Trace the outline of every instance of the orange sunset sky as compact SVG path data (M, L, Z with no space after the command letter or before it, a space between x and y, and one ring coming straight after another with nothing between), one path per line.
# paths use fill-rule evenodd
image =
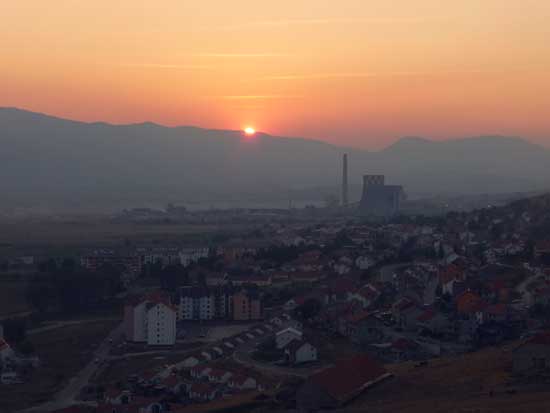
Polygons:
M12 106L80 120L123 123L149 120L163 124L238 129L251 126L271 134L316 138L337 144L380 149L402 135L419 135L437 139L485 134L518 135L550 146L550 1L546 0L121 0L0 0L0 106Z

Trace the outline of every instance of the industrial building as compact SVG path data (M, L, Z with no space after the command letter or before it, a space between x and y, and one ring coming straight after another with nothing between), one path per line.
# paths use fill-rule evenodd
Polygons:
M398 213L400 208L401 203L405 198L405 194L401 185L385 185L385 179L384 175L363 175L363 190L361 200L359 204L359 211L361 215L369 215L379 217L387 217L392 216Z
M401 185L385 185L385 175L363 175L363 187L362 196L358 206L359 214L364 216L385 217L389 217L398 213L402 202L405 198L405 193ZM348 155L344 153L342 161L342 182L341 205L344 209L350 206L348 195Z

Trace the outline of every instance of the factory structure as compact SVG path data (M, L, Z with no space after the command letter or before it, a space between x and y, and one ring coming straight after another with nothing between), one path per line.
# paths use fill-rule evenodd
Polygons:
M383 217L389 217L395 215L399 212L401 204L405 199L405 193L402 186L398 185L386 185L384 175L363 175L363 186L361 199L358 205L358 213L363 216ZM344 153L343 158L342 189L342 207L346 208L350 205L348 197L348 156Z

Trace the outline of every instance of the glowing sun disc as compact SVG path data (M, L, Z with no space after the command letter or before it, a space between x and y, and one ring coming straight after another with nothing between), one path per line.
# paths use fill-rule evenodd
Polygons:
M244 130L245 134L249 136L255 135L256 131L254 128L250 127L246 127Z

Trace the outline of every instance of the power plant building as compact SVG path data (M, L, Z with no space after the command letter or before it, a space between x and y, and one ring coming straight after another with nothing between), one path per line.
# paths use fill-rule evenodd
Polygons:
M405 199L405 194L401 185L385 185L385 179L384 175L363 175L363 190L361 200L359 204L359 210L361 215L367 215L379 217L389 217L398 214L401 202Z

